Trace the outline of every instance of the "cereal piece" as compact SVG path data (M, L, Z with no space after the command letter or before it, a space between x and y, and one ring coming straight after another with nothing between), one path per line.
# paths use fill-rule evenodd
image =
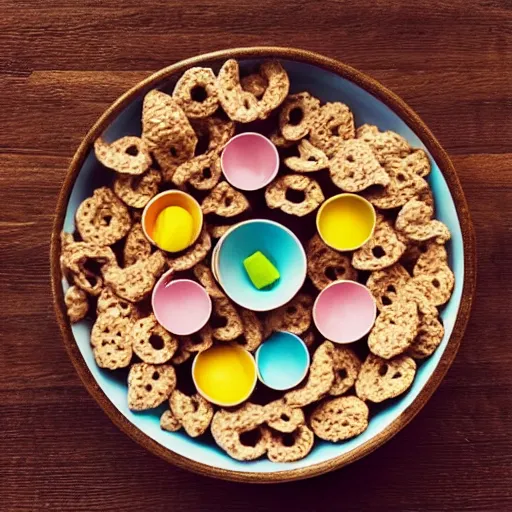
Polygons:
M422 190L416 195L416 199L417 199L422 202L433 208L434 208L434 200L432 192L427 182L427 187Z
M83 319L88 314L89 305L86 292L76 286L72 286L67 289L64 299L67 309L67 313L71 323L76 323Z
M309 172L313 172L329 167L329 160L323 151L315 147L306 139L302 139L298 145L299 157L295 156L285 158L284 162L286 166L295 171L304 173Z
M216 151L211 151L205 154L200 155L180 165L176 170L173 176L172 181L176 186L181 187L186 183L188 183L198 190L210 190L217 185L221 177L222 171L220 161L220 157Z
M148 147L141 138L133 136L125 136L109 144L101 138L97 139L94 144L95 154L100 163L109 168L121 174L132 175L140 175L146 172L151 164L151 158Z
M254 95L258 99L262 97L268 85L267 81L260 73L254 73L241 78L241 85L243 90L248 92Z
M213 213L223 217L232 217L241 214L249 208L249 203L243 194L232 187L227 182L223 181L217 185L207 197L203 201L201 206L204 215Z
M299 293L286 304L274 310L270 311L266 319L265 326L265 338L274 331L287 331L299 335L304 333L310 328L312 320L312 315L313 299L308 295L303 293Z
M339 396L345 393L354 385L360 370L361 362L353 350L347 347L340 345L333 345L333 357L334 381L328 393L333 396Z
M136 363L131 366L128 377L128 405L131 410L137 411L151 409L157 407L170 397L176 385L176 375L173 367L168 364L160 365L156 365L145 363Z
M269 440L269 430L261 427L265 421L265 409L263 406L250 403L246 403L233 411L220 410L216 412L211 423L211 432L216 443L220 447L232 457L238 460L254 460L266 453ZM244 440L241 436L254 432L258 436L255 442L244 444Z
M210 268L203 264L199 263L193 268L193 272L195 276L199 282L206 290L210 297L215 298L225 298L225 295L218 286L212 272Z
M376 300L377 308L381 311L384 307L392 304L397 299L399 294L404 288L411 277L407 271L399 262L382 270L373 272L367 281L366 285Z
M348 106L340 102L334 102L323 105L315 116L313 122L310 132L310 140L312 144L322 150L328 157L332 157L338 150L341 144L344 140L355 138L355 128L353 115Z
M409 239L418 242L425 241L434 238L440 243L445 242L450 239L451 235L449 230L445 224L437 220L432 220L434 212L432 207L416 199L411 199L403 206L398 215L395 224L396 229L403 234Z
M183 348L182 344L179 344L177 351L171 360L172 365L179 365L184 363L190 358L192 354L188 351Z
M285 99L288 94L290 85L288 76L285 70L278 61L272 60L263 62L260 68L260 73L266 80L268 84L262 96L257 105L260 119L266 119Z
M328 399L315 408L310 417L310 423L314 433L320 438L327 441L338 442L352 438L360 434L366 430L368 426L369 412L368 406L360 399L354 396L347 396L332 399Z
M221 106L231 120L246 123L256 120L259 115L258 101L254 95L249 92L243 90L240 82L238 61L229 58L222 66L218 74L217 81L218 95Z
M405 392L412 385L416 371L416 364L413 359L404 354L398 356L390 360L386 360L370 353L363 364L355 385L356 393L360 399L378 403L388 399L396 397Z
M201 232L197 241L181 255L173 258L168 258L167 261L170 269L172 269L177 272L191 269L197 264L204 260L208 254L211 248L211 239L207 231L203 228L202 232Z
M367 199L375 206L382 209L390 209L402 206L409 200L428 189L428 183L420 176L408 168L406 158L402 159L395 158L389 161L384 167L390 178L390 182L386 187L369 191L364 194Z
M312 239L308 242L307 249L307 253L308 275L315 287L320 291L333 282L339 280L357 280L357 271L353 268L349 257L338 252L330 248L323 242L318 234L315 234Z
M206 350L210 348L213 344L212 328L207 323L201 330L188 336L184 336L180 337L180 344L183 350L190 353L201 352Z
M378 185L385 186L390 183L390 179L387 173L378 161L368 144L360 139L352 139L340 142L339 148L330 161L330 175L333 182L340 189L347 192L359 192L373 185Z
M193 126L199 137L207 137L208 141L207 151L211 151L220 152L226 144L235 134L235 122L216 115L210 117L193 121Z
M169 401L172 413L181 424L189 436L194 438L204 434L210 425L214 413L213 406L204 398L199 393L192 396L188 396L176 389L172 393Z
M90 341L93 353L96 363L99 367L113 370L126 367L130 364L132 356L132 346L130 333L133 323L130 318L122 317L115 317L107 312L98 315L91 332Z
M176 168L182 163L193 157L197 143L197 137L185 113L172 97L158 90L152 90L144 97L142 117L142 137L146 142L162 170L162 175L165 181L170 181Z
M217 110L219 102L217 93L216 78L211 68L194 67L185 71L176 83L173 93L173 98L189 118L204 118L210 116Z
M141 176L119 175L115 178L113 185L113 189L116 195L127 205L134 208L144 208L151 198L157 194L159 186L162 180L161 173L157 170L151 169Z
M322 191L319 185L315 180L303 175L286 175L278 178L267 187L265 193L265 199L268 206L272 209L279 208L285 213L301 217L310 213L316 209L325 199ZM301 202L294 202L288 199L287 194L291 191L296 191L300 193L305 197Z
M273 429L283 433L290 433L300 426L305 424L305 417L301 408L293 408L286 404L283 399L278 399L270 403L265 406L266 421L267 425Z
M335 378L333 354L333 344L328 341L324 341L316 350L313 356L306 382L298 388L287 392L284 396L285 403L292 407L303 407L320 399L328 393L332 386Z
M112 316L121 317L127 317L134 318L138 315L133 304L117 296L110 287L104 287L98 297L96 310L98 315L107 312Z
M160 364L168 362L176 352L178 344L176 338L160 325L152 313L150 316L137 320L134 325L131 332L133 352L145 363Z
M380 132L377 126L365 124L357 128L356 137L365 141L371 146L373 151L382 165L386 164L391 160L398 158L401 159L405 157L411 152L411 148L408 143L403 137L396 133L391 131Z
M440 266L447 265L448 259L446 248L444 244L440 244L435 241L429 241L420 248L420 253L413 271L413 275L434 274L437 272Z
M108 266L116 262L114 254L110 247L104 247L85 242L72 242L67 245L61 254L60 261L61 267L73 283L90 295L96 296L99 295L103 287L103 281L99 274L102 266Z
M214 328L213 333L214 338L221 341L231 341L243 334L243 325L239 314L231 302L226 298L218 298L212 300L213 304L213 315L220 319L224 319L225 325Z
M182 426L181 424L173 414L171 410L165 410L160 419L160 425L161 429L171 432L176 432L180 430Z
M406 249L406 245L400 241L391 224L380 215L378 213L375 228L372 238L359 249L353 253L352 260L352 266L359 270L367 270L371 271L378 270L391 266L398 261Z
M453 272L451 270L447 265L440 265L438 271L433 274L429 274L415 275L409 282L406 287L406 294L409 287L413 288L423 295L433 306L440 306L446 303L450 299L454 286L455 281Z
M290 141L284 138L280 131L276 130L271 133L269 137L271 141L277 148L281 148L286 149L291 147L295 145L295 141Z
M243 327L243 340L238 340L236 341L247 350L251 352L255 351L261 344L263 340L263 327L255 312L240 307L240 315Z
M288 96L284 102L279 115L279 128L283 138L289 141L297 141L308 135L315 117L320 108L320 101L316 98L312 96L307 92L293 94Z
M120 297L131 302L138 302L143 299L151 293L157 279L165 267L165 257L161 251L157 251L149 256L147 259L137 261L136 263L125 268L120 268L117 264L107 265L102 270L105 283Z
M111 245L124 237L131 227L131 222L130 215L126 207L108 187L102 187L97 189L93 192L93 196L88 198L81 203L76 212L76 227L82 238L85 242L89 242L104 246Z
M62 231L60 234L60 246L61 252L64 252L66 248L70 245L75 242L73 234Z
M212 239L216 239L217 240L221 238L232 226L230 225L207 225L207 230L210 235Z
M271 462L292 462L302 459L308 455L312 448L314 443L314 434L305 424L300 426L291 433L285 434L274 431L270 431L270 439L268 443L268 457Z
M151 244L144 234L141 223L138 222L133 224L126 238L125 245L123 251L123 257L124 265L128 266L133 264L140 260L146 259L150 256L152 247Z
M425 177L431 172L431 167L429 159L427 153L422 149L416 149L411 153L404 158L404 164L408 169L416 174L421 177Z
M419 319L417 305L415 301L405 300L396 300L390 305L383 308L375 323L368 337L368 345L371 352L385 359L390 359L406 351L415 339L418 332Z

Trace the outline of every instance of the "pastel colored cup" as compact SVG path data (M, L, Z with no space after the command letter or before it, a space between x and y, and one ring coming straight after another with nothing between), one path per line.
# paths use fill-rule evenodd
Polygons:
M370 239L374 231L376 220L376 214L373 205L363 197L355 194L343 193L330 198L322 204L317 214L316 223L319 235L326 244L339 251L350 251L358 249Z
M238 224L226 233L220 241L219 249L214 261L214 266L216 270L219 282L225 292L233 301L241 306L254 311L268 311L281 306L293 298L302 286L305 280L307 268L306 254L302 245L294 233L287 228L275 222L262 219L255 219ZM280 273L280 279L270 287L258 290L252 283L243 265L243 261L257 251L261 251L272 263Z
M192 367L192 378L198 392L205 398L211 402L224 407L228 407L237 405L248 399L256 386L257 378L256 364L252 355L244 348L236 344L223 343L216 345L200 353L195 357Z
M374 324L376 316L376 303L373 296L366 286L351 280L341 280L332 283L322 290L315 301L313 308L313 320L320 333L326 338L337 343L349 343L359 340L367 334Z
M152 293L152 308L158 322L171 333L179 335L188 335L198 331L207 323L212 311L212 305L210 297L204 288L196 282L188 279L172 279L172 269L163 275L156 284Z
M287 390L292 388L299 384L306 376L310 363L310 357L309 352L305 344L301 338L294 334L287 332L278 331L273 334L257 349L255 356L259 380L268 387L277 390Z
M164 209L173 206L178 206L185 209L191 215L193 223L193 231L191 240L188 246L192 245L197 239L201 231L203 224L203 216L201 208L198 202L190 195L184 192L176 190L169 190L161 193L152 198L144 208L141 220L143 231L145 235L154 245L158 246L154 238L154 230L158 216Z
M227 144L224 149L221 156L221 167L224 175L228 182L238 189L249 191L256 190L264 187L272 181L277 174L279 167L279 155L276 147L269 139L258 133L252 132L246 132L233 137Z

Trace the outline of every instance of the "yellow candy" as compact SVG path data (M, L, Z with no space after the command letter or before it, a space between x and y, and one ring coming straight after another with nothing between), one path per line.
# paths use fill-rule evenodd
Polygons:
M157 217L154 228L153 234L153 238L159 247L168 252L177 252L186 249L192 242L194 229L192 216L188 211L181 207L177 206L170 206L161 211Z

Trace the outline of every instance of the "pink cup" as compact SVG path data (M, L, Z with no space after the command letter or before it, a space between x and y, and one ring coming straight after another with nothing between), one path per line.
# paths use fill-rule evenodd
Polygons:
M340 280L329 285L320 292L313 306L313 317L316 327L325 338L337 343L349 343L359 340L368 333L374 324L376 316L376 303L373 296L366 286L350 280Z
M224 149L221 158L221 166L225 177L230 184L239 189L249 191L256 190L264 187L272 181L277 174L279 167L279 155L275 146L269 139L258 133L252 132L246 132L233 137L227 144Z
M184 279L172 280L172 269L163 275L154 287L152 295L152 308L158 322L171 333L178 335L189 335L200 330L206 323L211 315L212 307L211 299L205 289L195 281Z

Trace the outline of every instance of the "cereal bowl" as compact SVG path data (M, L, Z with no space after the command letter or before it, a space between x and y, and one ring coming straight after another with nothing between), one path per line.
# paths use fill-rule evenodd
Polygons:
M216 267L219 281L225 292L233 301L241 306L254 311L266 311L280 307L292 299L303 285L306 275L306 257L303 246L294 234L288 229L278 223L266 220L256 219L241 223L227 232L219 242L220 246L216 257L217 263ZM274 285L261 289L255 287L248 276L243 264L246 259L258 251L265 255L279 271L280 276Z
M53 290L57 317L62 330L65 346L78 373L91 395L119 428L149 450L175 465L209 476L247 482L277 482L309 478L344 466L370 453L392 437L416 415L439 385L455 356L468 320L475 287L475 242L467 205L456 173L446 153L423 122L401 99L367 76L337 61L309 52L287 48L241 48L222 51L196 57L177 63L150 76L121 97L103 114L84 139L73 158L58 202L52 240L51 265ZM307 458L294 462L276 464L264 459L244 463L230 458L209 438L190 439L183 431L167 432L160 429L161 408L140 412L130 411L126 398L126 373L103 370L96 365L90 345L92 323L86 319L71 325L67 317L64 296L67 285L60 270L59 259L61 248L59 235L62 230L73 232L77 207L98 187L110 183L94 155L93 143L101 134L108 143L123 136L140 133L140 121L143 95L155 88L170 92L183 71L195 66L211 66L216 71L227 58L238 59L242 70L250 74L262 60L279 59L288 73L292 86L291 92L309 91L323 101L343 101L351 107L358 124L369 123L397 132L413 145L427 151L432 168L428 179L432 190L438 218L449 227L453 237L447 246L449 263L455 276L455 286L452 296L441 312L445 332L441 344L431 357L419 364L415 380L406 393L382 404L371 416L368 428L359 436L340 443L317 441Z

